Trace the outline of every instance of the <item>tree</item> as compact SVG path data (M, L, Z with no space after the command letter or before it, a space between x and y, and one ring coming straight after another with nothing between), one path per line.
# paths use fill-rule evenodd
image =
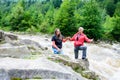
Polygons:
M62 0L51 0L54 6L54 8L59 8L62 3Z
M1 26L2 14L0 10L0 26Z
M85 33L89 36L87 37L94 38L96 40L100 39L101 37L101 29L102 31L101 22L101 12L100 14L98 3L97 5L96 1L90 0L91 1L87 1L83 7L83 14L82 12L83 20L82 25L85 29Z
M119 38L120 34L120 1L117 5L114 16L115 20L114 18L113 23L114 27L111 33L116 40L119 41L120 41L120 36Z
M54 14L54 7L51 5L48 11L47 11L42 23L40 26L40 31L46 33L51 33L51 30L49 29L52 29L54 20L53 16Z
M60 8L57 14L56 15L58 16L55 16L55 27L56 27L60 28L62 33L65 35L70 35L74 34L76 30L75 23L74 12L75 8L74 3L73 4L71 0L64 0L63 3L62 3Z
M115 11L116 6L115 5L114 0L109 0L106 5L106 8L107 14L111 16L112 17Z
M25 4L23 0L22 0L18 2L15 7L13 7L11 11L10 20L11 30L24 31L25 31L29 28L30 28L32 24L31 20L31 16L29 11L25 11L25 7L24 9L25 5Z

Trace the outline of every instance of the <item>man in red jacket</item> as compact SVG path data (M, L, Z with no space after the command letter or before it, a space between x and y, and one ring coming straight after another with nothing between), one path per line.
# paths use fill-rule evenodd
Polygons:
M87 48L88 47L84 46L84 41L88 42L89 43L93 41L93 39L90 39L83 33L84 29L83 27L80 27L78 31L73 37L68 40L73 41L74 41L74 48L75 46L74 51L75 55L75 59L78 59L78 51L80 50L84 51L82 53L82 59L85 60L86 60L86 52Z

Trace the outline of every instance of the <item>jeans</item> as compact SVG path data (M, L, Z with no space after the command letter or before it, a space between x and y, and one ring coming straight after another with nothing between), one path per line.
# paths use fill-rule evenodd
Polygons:
M63 53L62 49L61 51L58 51L56 48L52 47L52 49L55 55L56 54L63 54Z
M87 47L85 46L78 46L74 48L75 58L76 59L78 59L78 54L79 50L82 50L82 59L86 58L86 53Z

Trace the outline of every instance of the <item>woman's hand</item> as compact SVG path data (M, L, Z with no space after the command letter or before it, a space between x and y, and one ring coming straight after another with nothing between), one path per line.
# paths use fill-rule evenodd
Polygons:
M58 48L57 50L60 51L62 50Z

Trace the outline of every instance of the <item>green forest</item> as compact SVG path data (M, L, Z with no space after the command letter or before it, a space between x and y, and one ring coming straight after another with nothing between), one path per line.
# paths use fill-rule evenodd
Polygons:
M32 33L33 32L38 33L38 32L50 34L53 34L55 28L60 28L61 31L64 36L71 36L76 33L78 29L81 26L85 28L84 33L90 38L92 38L97 41L98 40L116 41L120 41L120 0L0 0L0 30L19 32L28 32Z

